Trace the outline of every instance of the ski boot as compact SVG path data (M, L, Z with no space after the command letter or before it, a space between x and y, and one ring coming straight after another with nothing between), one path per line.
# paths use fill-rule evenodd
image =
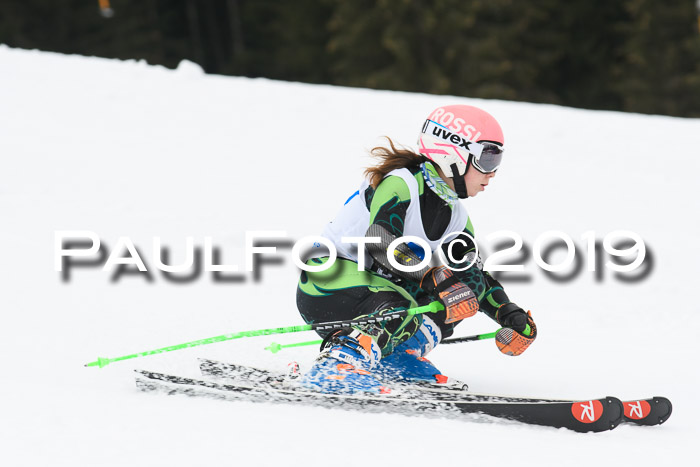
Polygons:
M441 330L429 317L424 316L421 326L413 336L401 344L389 355L383 358L378 364L375 372L383 381L422 385L441 388L464 390L468 389L467 384L444 375L425 357L441 340Z
M322 350L310 370L298 379L301 385L321 392L346 394L365 393L381 394L390 392L372 372L377 363L381 358L381 351L378 345L370 336L355 329L345 329L327 337L322 345Z

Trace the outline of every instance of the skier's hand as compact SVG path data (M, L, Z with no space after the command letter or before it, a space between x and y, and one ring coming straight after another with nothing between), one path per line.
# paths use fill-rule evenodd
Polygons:
M478 311L479 307L478 301L473 291L465 284L456 277L449 268L443 266L433 268L427 271L420 282L420 287L428 293L441 301L445 307L446 311L445 324L452 323L474 315Z
M512 303L501 306L496 315L497 320L503 327L497 333L495 340L498 347L501 352L507 355L516 356L521 354L530 346L537 336L537 329L530 312L525 313L523 309Z

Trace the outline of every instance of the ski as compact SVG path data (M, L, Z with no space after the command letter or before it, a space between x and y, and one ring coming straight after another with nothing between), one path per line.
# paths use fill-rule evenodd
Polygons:
M444 388L427 383L395 381L386 382L395 392L399 392L407 397L419 397L429 394L433 397L439 397L448 400L458 399L465 401L500 402L574 402L570 400L565 400L497 395L472 393L467 391ZM248 366L205 359L199 359L202 375L243 383L250 383L267 386L274 389L290 384L289 378L283 373L266 370Z
M136 370L136 386L141 390L185 395L211 397L228 400L271 403L291 403L370 412L383 412L475 420L480 420L487 416L516 421L523 423L568 429L580 432L599 432L614 429L623 418L623 407L619 399L608 397L584 401L548 402L514 402L504 399L499 401L450 399L445 395L435 395L423 394L419 397L390 394L365 395L321 393L294 386L275 387L265 384L246 384L242 382L219 382L165 374L151 371Z
M242 382L248 381L273 387L279 387L285 385L288 379L285 374L238 364L221 362L207 359L200 359L200 369L203 375ZM407 395L430 394L436 397L446 397L450 400L455 399L470 401L513 402L577 402L570 399L554 399L523 397L501 396L471 393L465 391L438 387L428 383L423 384L417 383L408 384L399 382L392 385L405 391ZM658 425L667 421L672 412L672 404L668 398L657 396L652 398L627 401L623 401L624 412L622 422L644 426Z
M244 381L249 381L271 385L284 383L287 378L285 374L281 373L249 366L206 359L199 359L199 363L200 371L205 375L221 378L227 378Z
M672 410L672 405L669 399L661 396L657 396L652 398L637 400L623 402L624 412L624 422L631 423L644 426L659 425L665 422L671 416Z

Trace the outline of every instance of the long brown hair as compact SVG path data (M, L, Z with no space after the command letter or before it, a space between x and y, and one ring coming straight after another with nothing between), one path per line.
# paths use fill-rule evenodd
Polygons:
M389 172L396 169L411 167L416 166L426 160L423 156L403 147L397 147L389 137L386 137L389 143L390 148L379 146L374 148L369 152L372 156L379 159L379 164L375 166L369 167L365 170L365 175L369 180L371 186L376 189L378 185Z

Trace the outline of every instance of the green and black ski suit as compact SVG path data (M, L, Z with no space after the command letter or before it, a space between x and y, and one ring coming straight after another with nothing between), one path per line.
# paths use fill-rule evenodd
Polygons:
M332 241L337 247L338 257L331 267L321 272L302 272L297 289L297 305L301 315L307 323L344 320L422 305L434 299L421 290L417 283L389 272L367 255L365 261L366 269L358 272L357 249L339 241L342 236L363 236L370 224L378 224L397 237L408 235L416 235L426 240L436 252L442 239L452 232L464 232L474 238L474 230L468 215L454 192L439 176L434 166L429 161L418 165L390 172L375 189L364 182L361 188L350 197L336 219L327 226L322 235ZM499 282L481 268L479 260L466 271L454 271L458 278L471 288L479 299L480 310L496 321L498 308L510 302ZM390 321L384 324L384 337L378 340L385 356L391 353L395 347L409 338L420 328L423 318L421 314L402 322ZM453 259L460 260L475 249L473 242L468 241L466 246L456 240L454 233L441 245L446 257L451 241ZM442 339L450 336L458 323L444 324L445 317L443 312L429 316L440 328ZM308 259L307 264L317 266L329 261L327 252ZM466 240L464 235L457 237Z

